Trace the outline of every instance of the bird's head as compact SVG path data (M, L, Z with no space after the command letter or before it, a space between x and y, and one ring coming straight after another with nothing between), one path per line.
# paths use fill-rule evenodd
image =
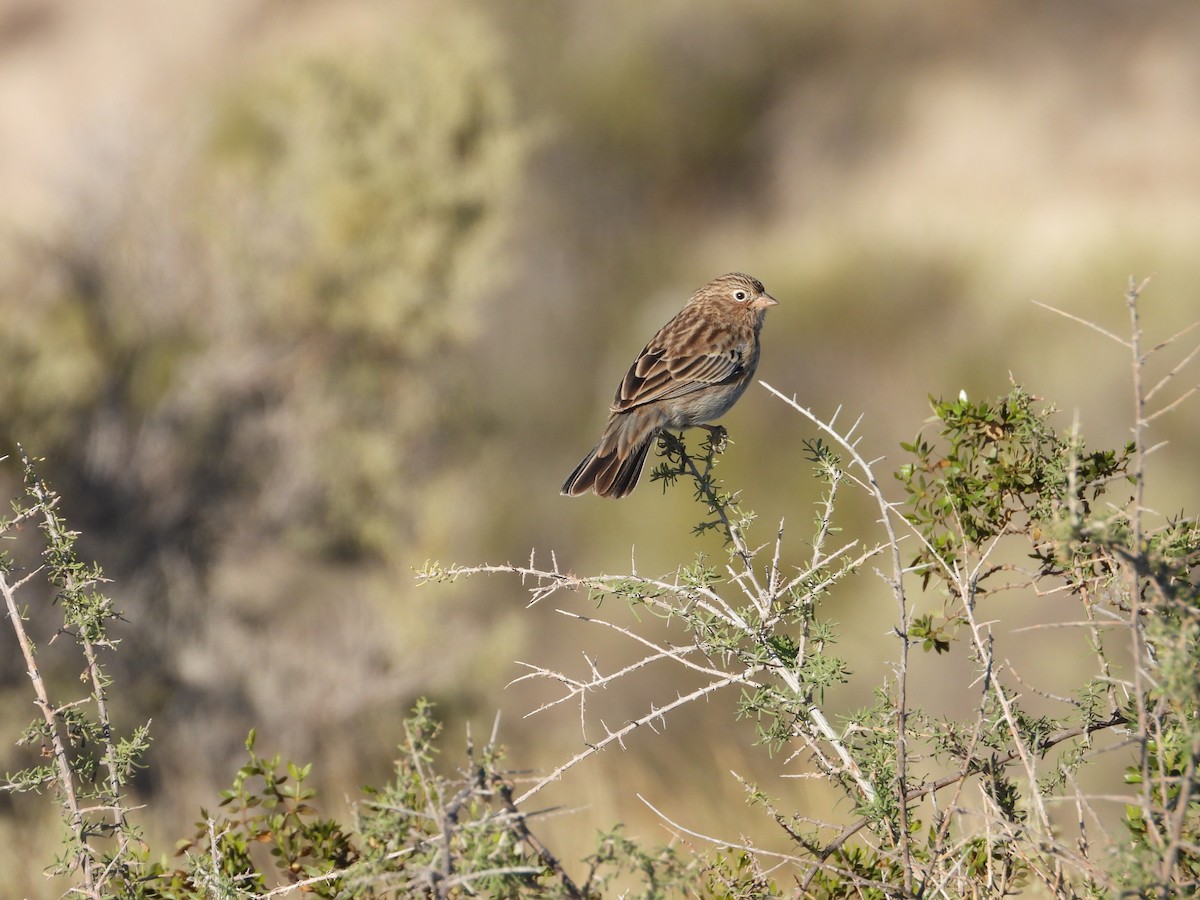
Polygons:
M716 278L696 292L691 300L715 300L729 303L736 307L757 311L764 311L770 307L777 305L778 301L765 291L763 284L757 278L741 273L731 273Z

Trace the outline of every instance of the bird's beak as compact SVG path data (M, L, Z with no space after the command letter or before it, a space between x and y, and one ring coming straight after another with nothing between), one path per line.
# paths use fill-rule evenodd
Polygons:
M764 310L779 304L777 300L769 294L763 293L750 304L751 308L758 310Z

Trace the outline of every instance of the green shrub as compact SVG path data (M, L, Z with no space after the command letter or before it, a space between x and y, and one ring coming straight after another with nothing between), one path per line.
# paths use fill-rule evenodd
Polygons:
M1147 402L1173 381L1191 355L1148 390L1135 287L1128 295L1136 401L1132 443L1117 450L1088 450L1075 427L1061 436L1054 412L1019 386L996 400L933 400L936 437L917 436L895 473L905 497L890 500L855 438L768 387L822 435L804 445L806 458L825 488L801 564L790 564L782 525L765 543L753 542L754 517L715 475L722 444L709 439L693 452L675 435L664 435L654 480L692 488L703 513L695 531L720 533L729 553L723 565L702 555L664 578L631 573L580 577L553 566L425 566L421 579L441 582L481 574L517 574L538 604L562 592L565 613L628 638L642 656L610 672L590 658L583 676L532 665L527 678L549 680L560 692L536 712L570 703L599 735L553 771L519 778L505 767L495 734L449 773L438 764L440 727L424 701L413 710L390 784L367 791L349 824L320 815L307 768L257 755L253 733L246 745L250 755L214 813L203 812L181 862L153 861L133 822L125 790L148 744L147 727L115 733L105 663L115 606L97 590L103 573L78 560L54 496L25 461L26 492L0 534L37 522L44 556L40 569L3 559L0 585L41 713L21 738L39 757L5 779L7 791L51 791L62 812L65 850L50 869L85 897L266 897L301 891L332 897L414 896L599 897L627 888L638 896L1001 897L1035 887L1053 896L1184 896L1200 890L1200 810L1196 774L1200 751L1200 609L1195 576L1200 559L1200 528L1194 518L1161 519L1145 507L1149 426L1193 391L1152 410ZM783 791L742 780L748 802L778 828L786 849L768 849L738 836L705 834L647 804L679 838L672 846L647 850L613 827L573 879L527 811L540 792L585 760L718 693L730 693L733 715L754 721L764 752L790 754L843 798L841 820L792 807ZM893 655L879 671L855 674L834 652L843 635L828 613L829 598L881 588L894 602ZM84 660L84 693L73 699L53 699L38 669L38 649L17 596L43 577ZM1017 652L1029 629L1005 627L1006 605L1015 597L1056 598L1042 625L1073 634L1069 693L1033 683ZM591 718L586 697L636 670L678 666L693 678L693 689L648 701L616 727ZM877 531L851 536L838 519L846 490L863 491L878 507ZM837 711L828 695L857 677L873 681L875 702L859 710ZM971 678L940 677L924 696L911 670L915 649L940 673L962 656ZM960 717L937 712L928 703L949 692L971 699L974 710ZM1114 800L1123 811L1119 836L1109 835ZM651 617L676 626L667 632L643 627ZM1123 769L1113 774L1103 761L1116 757ZM917 612L932 599L943 613Z

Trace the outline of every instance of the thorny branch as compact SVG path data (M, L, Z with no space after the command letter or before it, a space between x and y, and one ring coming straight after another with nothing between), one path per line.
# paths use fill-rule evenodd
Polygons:
M799 891L807 895L818 877L910 896L953 896L966 883L1004 894L1030 875L1056 893L1083 878L1111 887L1118 883L1092 848L1086 823L1100 820L1074 778L1082 761L1132 742L1139 750L1137 798L1113 792L1109 798L1136 801L1159 859L1158 884L1170 884L1193 849L1188 823L1200 767L1200 738L1193 739L1173 773L1159 749L1168 738L1165 703L1151 698L1160 687L1158 667L1145 624L1165 609L1192 616L1195 611L1176 602L1166 576L1152 572L1145 556L1154 537L1144 502L1145 461L1159 445L1147 446L1147 427L1200 389L1192 386L1152 412L1145 404L1166 389L1200 353L1197 346L1147 390L1142 371L1148 357L1190 331L1186 329L1144 353L1136 306L1142 286L1130 285L1130 339L1055 309L1129 350L1134 360L1135 417L1131 504L1092 509L1087 502L1127 477L1123 467L1082 480L1079 473L1095 459L1083 455L1077 425L1072 430L1058 530L1028 525L1034 498L1025 495L997 530L980 538L957 507L946 510L954 540L937 541L882 491L874 460L861 453L857 421L842 433L835 414L828 423L766 383L764 387L815 426L850 464L818 455L827 491L818 506L810 561L790 570L781 521L770 545L754 546L747 534L752 519L714 477L715 442L711 437L694 457L674 435L664 438L666 461L659 478L690 478L709 518L699 526L723 534L730 553L722 575L680 569L672 576L578 576L553 565L453 567L426 566L426 581L504 571L528 584L531 607L564 590L584 594L598 606L612 596L684 625L688 639L669 643L606 616L583 614L566 601L556 612L631 641L640 651L635 660L608 671L585 652L585 673L579 677L529 662L515 682L544 678L561 684L562 693L531 711L530 715L575 703L586 747L513 800L518 805L578 763L692 702L733 686L768 699L775 690L794 714L781 738L803 748L820 774L846 791L858 810L853 821L838 826L771 812L798 852L770 854L746 842L711 837L669 819L645 801L675 832L745 852L764 864L759 873L790 865L802 869ZM871 759L877 745L853 716L839 728L811 678L825 651L814 610L829 590L873 559L888 560L882 577L896 605L894 680L886 689L891 728L876 727L892 747L890 759ZM981 695L973 721L935 724L911 699L909 649L931 629L928 617L917 617L908 583L934 574L947 588L948 621L964 627ZM1037 627L1078 628L1095 659L1096 674L1080 696L1038 687L1023 678L999 643L1030 629L1004 628L1003 608L982 606L1015 589L1082 605L1081 613ZM589 696L651 666L676 666L703 682L665 702L657 698L617 729L600 722L601 739L590 743ZM879 541L851 540L829 551L838 491L844 484L864 491L878 508ZM1078 840L1071 847L1051 806L1067 801L1076 809ZM1000 548L1028 538L1040 567L1015 566ZM1134 664L1126 678L1113 648L1115 627L1129 630ZM1031 715L1027 695L1070 709L1058 718ZM879 857L869 870L848 849L856 835ZM964 809L966 784L978 786L982 808ZM904 564L903 542L917 548L917 562ZM1090 742L1104 732L1117 737L1096 751ZM834 837L822 841L803 830L813 824ZM1070 547L1084 547L1073 561Z

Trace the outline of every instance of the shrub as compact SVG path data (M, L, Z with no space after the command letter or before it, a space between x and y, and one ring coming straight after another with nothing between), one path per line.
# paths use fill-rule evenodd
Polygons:
M746 783L747 798L777 824L790 848L781 854L723 836L703 835L661 814L670 830L714 849L706 875L709 886L726 896L1004 896L1036 882L1053 895L1175 895L1196 890L1200 819L1195 777L1200 751L1200 609L1195 584L1200 534L1195 518L1161 519L1144 504L1150 424L1196 391L1189 388L1151 412L1148 403L1171 385L1195 350L1150 386L1147 362L1174 342L1172 338L1146 352L1138 316L1140 288L1130 285L1131 338L1116 341L1131 350L1136 399L1132 442L1118 449L1088 450L1076 427L1060 434L1056 413L1019 386L996 400L931 399L937 436L917 435L896 473L904 498L891 499L851 429L842 432L770 387L772 393L821 432L804 450L825 490L804 562L796 566L782 526L764 544L753 538L754 517L715 476L718 448L708 441L693 455L676 436L666 435L655 480L690 483L705 514L695 531L718 531L729 549L723 565L702 556L663 579L632 573L581 578L555 567L427 567L424 578L441 580L507 571L528 582L535 604L566 590L574 593L559 611L619 631L641 648L641 659L614 672L571 673L534 667L528 676L560 685L558 704L574 704L585 721L590 694L645 666L677 667L692 675L694 688L630 713L622 728L589 722L599 732L577 756L524 791L519 804L581 760L715 692L734 691L736 715L756 722L759 742L769 750L806 758L812 774L837 787L854 815L841 821L790 808L777 791ZM862 709L831 713L826 694L853 677L836 651L843 634L827 612L829 598L869 594L872 567L894 600L893 655L884 668L858 677L877 680L874 703ZM1006 610L1019 596L1047 598L1039 631L1058 627L1073 637L1062 657L1088 669L1066 688L1035 683L1017 662L1030 629L1005 627ZM921 696L912 675L914 650L941 659L966 654L973 677L942 676ZM876 525L849 536L837 515L847 490L864 491L878 511ZM930 704L953 691L974 701L974 714L956 717L933 712ZM625 607L676 624L668 641L622 617ZM1124 835L1110 839L1113 800L1125 804ZM1117 753L1128 763L1112 778L1104 761ZM572 610L584 600L600 612Z
M1200 813L1195 774L1200 756L1200 605L1195 582L1200 536L1195 518L1160 519L1144 504L1151 423L1195 392L1193 387L1153 410L1149 402L1171 384L1195 351L1149 386L1147 362L1172 340L1145 352L1137 313L1140 288L1128 293L1135 392L1133 440L1121 449L1089 450L1075 427L1060 433L1056 413L1018 386L995 400L932 400L936 436L917 435L894 474L904 497L891 500L851 429L843 432L768 386L821 434L805 444L806 458L825 488L802 564L791 565L783 526L763 545L753 541L754 517L715 475L723 442L710 438L694 452L676 435L664 435L654 481L690 486L703 512L695 531L720 533L729 553L721 564L701 555L664 578L631 573L578 577L557 566L425 566L425 582L488 574L519 575L537 604L562 595L562 613L629 638L642 655L612 672L591 661L582 676L532 665L525 678L550 680L561 692L536 712L570 704L596 736L553 771L520 780L504 767L495 734L449 775L436 764L439 727L424 702L410 716L392 780L359 802L353 825L320 816L303 767L250 753L216 815L204 812L179 867L153 862L134 825L123 791L149 740L144 726L119 739L112 726L102 658L114 605L96 590L102 574L77 560L55 498L26 461L26 497L0 531L38 522L45 564L25 575L6 557L0 584L41 712L22 740L40 746L42 759L5 779L8 791L54 789L65 825L65 851L53 867L82 896L198 897L275 896L301 890L323 896L604 896L621 878L642 896L1001 897L1035 885L1054 896L1181 896L1200 890ZM781 792L745 781L746 796L786 839L784 851L698 830L658 812L678 842L647 851L616 828L602 835L583 878L574 879L529 822L529 802L581 762L694 703L730 691L734 715L754 721L763 748L799 760L846 800L841 821L791 808ZM85 662L85 695L65 703L50 699L17 596L36 575L48 580ZM890 658L881 672L854 675L835 652L842 634L827 614L829 598L882 586L894 605ZM1042 626L1077 637L1069 690L1033 683L1017 652L1030 629L1005 627L1006 604L1016 596L1055 598ZM589 714L590 695L637 670L677 666L693 678L694 688L634 711L616 728ZM850 489L872 498L879 518L858 537L843 530L838 511ZM934 667L963 656L973 677L922 688L911 672L917 651ZM835 712L829 694L858 677L875 680L875 702L862 709ZM968 716L939 714L928 702L953 691L973 701ZM646 613L674 624L668 638L643 626ZM1123 768L1113 776L1102 763L1115 756Z

